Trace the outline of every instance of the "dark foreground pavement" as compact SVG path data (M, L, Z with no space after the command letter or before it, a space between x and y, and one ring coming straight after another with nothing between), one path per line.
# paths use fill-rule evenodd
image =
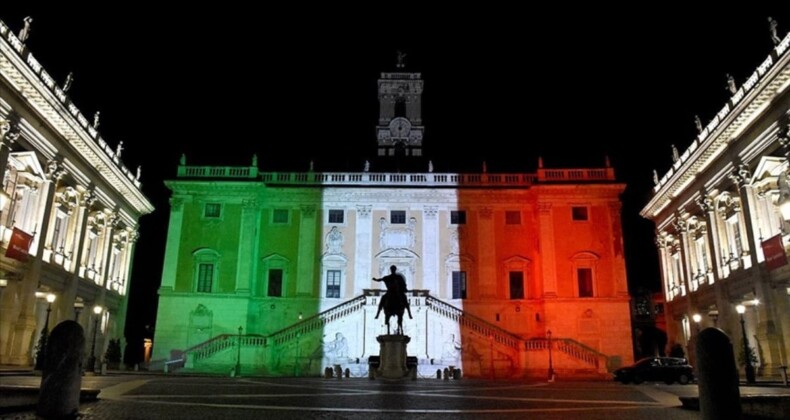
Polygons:
M536 416L542 419L699 419L699 412L680 408L679 396L696 396L696 385L667 385L661 384L623 385L611 382L557 382L553 383L489 381L466 379L456 381L422 380L398 382L372 381L365 379L273 378L220 378L147 375L111 376L86 378L82 385L101 388L98 401L81 404L80 411L83 419L145 419L168 418L237 419L253 418L312 419L335 418L368 419L479 418L502 419ZM0 415L4 418L33 419L33 407L29 406ZM17 378L12 381L3 376L0 380L0 388L14 382L34 382L40 378ZM763 393L772 389L777 393L790 394L788 388L759 388L757 392ZM8 402L2 392L0 408ZM742 388L742 394L746 395L751 388Z

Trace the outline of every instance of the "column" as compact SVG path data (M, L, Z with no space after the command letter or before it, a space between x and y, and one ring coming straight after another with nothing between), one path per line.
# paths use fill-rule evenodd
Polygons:
M318 246L316 235L317 226L316 205L301 205L301 211L299 237L298 249L297 272L297 283L296 292L297 296L312 296L314 289L314 284L320 280L315 278L315 270L316 250Z
M479 213L478 246L479 263L477 268L480 278L478 290L480 298L487 299L494 299L498 290L496 286L497 274L496 242L493 212L492 208L482 208ZM464 253L464 247L462 242L459 247L462 254ZM475 274L470 272L468 279ZM531 286L527 286L527 291L530 290ZM466 269L462 265L462 270ZM531 280L530 276L526 277ZM463 241L463 237L459 240Z
M721 255L721 247L719 242L718 229L718 221L715 215L713 201L707 193L703 191L700 197L696 201L699 206L704 213L707 226L706 232L707 236L708 252L710 262L712 267L714 283L718 282L723 276L721 262L723 259L723 255Z
M538 220L539 237L540 243L539 247L540 259L542 270L544 298L557 298L557 292L556 267L555 256L554 233L552 213L552 204L548 202L538 202L537 206L539 215Z
M105 218L105 226L101 235L102 241L101 254L99 257L99 266L100 268L97 273L100 277L101 281L102 290L106 290L106 286L109 286L108 278L111 274L109 264L112 256L113 240L114 232L115 228L120 221L117 213L111 212Z
M68 280L62 297L59 302L61 313L69 314L73 314L73 304L76 299L79 280L79 269L82 259L82 254L85 247L81 246L87 230L89 210L96 198L91 189L82 194L76 216L77 221L71 247L72 253L72 261L70 269L71 273Z
M253 275L253 267L254 263L257 258L255 254L255 245L258 241L260 233L259 222L260 209L256 200L251 199L243 201L239 237L239 241L235 290L236 294L243 295L250 295L251 280Z
M438 297L440 292L439 282L442 270L439 264L440 258L439 256L441 243L439 230L438 213L438 206L425 206L423 209L423 222L422 233L423 255L422 262L423 266L422 281L420 288L428 290L431 295Z
M355 244L355 261L354 266L355 277L353 287L353 296L361 294L363 288L367 287L372 276L371 265L373 259L372 244L372 216L371 218L372 205L356 205ZM414 287L413 283L410 287Z
M618 262L613 270L613 274L616 276L614 294L620 297L629 297L626 268L623 250L623 238L621 220L621 212L622 204L618 201L615 202L610 202L608 206L609 213L610 231L612 234L612 250L614 258Z
M17 122L18 118L13 112L5 118L7 119L0 119L0 186L4 184L5 179L4 178L12 145L20 135L20 129Z
M181 240L181 234L183 222L183 211L184 199L180 197L171 197L170 202L171 209L169 221L167 238L160 291L173 291L175 287Z
M21 305L21 310L14 328L9 357L11 364L24 365L30 363L29 352L32 341L31 338L36 329L36 322L34 310L36 303L35 293L40 281L43 248L45 243L41 238L47 230L53 207L54 194L58 181L65 173L60 163L52 159L47 166L46 180L41 185L44 199L37 213L41 222L37 241L35 239L32 246L36 247L32 262L25 274L22 282Z

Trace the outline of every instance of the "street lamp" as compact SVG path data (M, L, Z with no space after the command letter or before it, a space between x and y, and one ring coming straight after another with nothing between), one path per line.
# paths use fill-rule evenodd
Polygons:
M102 306L96 305L93 309L94 315L95 313L93 336L92 342L91 353L88 362L88 366L86 370L89 372L95 372L95 362L96 364L95 350L96 340L98 327L99 317L103 310Z
M747 383L755 383L755 373L754 368L751 363L751 355L747 336L745 330L745 323L743 315L746 309L744 305L736 305L736 310L740 316L740 321L742 329L742 336L744 349L745 369L746 379Z
M84 303L81 301L75 301L74 306L73 304L74 310L74 320L78 322L79 318L79 316L84 307Z
M238 332L239 330L238 339L237 360L235 371L237 377L240 376L240 367L241 369L240 361L241 341L241 337L243 329L243 327L239 325Z
M45 323L40 336L39 340L38 351L36 355L35 367L33 369L42 371L46 355L47 342L48 338L48 324L51 311L51 304L56 300L56 295L50 293L46 295L46 300L48 303L47 310L47 314L45 319Z
M699 334L700 328L700 324L702 317L699 313L696 313L692 315L692 319L695 324L697 334Z
M300 341L301 331L298 330L296 333L296 348L294 368L294 376L299 376L300 372L299 372L298 368L300 353ZM298 313L298 323L302 321L303 317L302 311Z
M490 347L490 379L493 380L494 378L494 361L493 348L494 338L493 334L489 335Z
M554 378L553 362L552 353L552 341L551 339L552 335L551 330L547 330L547 334L546 332L548 344L549 359L548 378L549 382L553 382Z

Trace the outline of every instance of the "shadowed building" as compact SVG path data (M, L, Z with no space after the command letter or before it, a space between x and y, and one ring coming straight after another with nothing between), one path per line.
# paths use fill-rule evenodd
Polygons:
M654 194L640 215L655 222L666 304L668 342L688 346L686 354L693 353L691 347L698 330L711 326L723 329L732 338L737 354L743 347L742 336L756 352L759 374L777 376L781 365L786 365L790 354L790 266L786 265L790 236L790 192L788 158L790 151L788 132L790 106L790 36L785 36L740 87L730 78L731 98L705 127L698 121L699 135L682 154L676 152L672 166L662 178L655 177ZM743 315L736 313L736 305L746 306Z
M30 365L42 329L67 319L76 319L90 336L96 337L96 355L102 355L107 338L123 337L131 268L140 217L154 210L140 190L139 173L131 173L121 162L122 145L111 148L97 131L99 120L98 113L90 123L66 94L71 83L70 74L64 86L58 86L23 43L4 23L0 23L0 186L0 364ZM54 300L49 304L42 298L47 295Z

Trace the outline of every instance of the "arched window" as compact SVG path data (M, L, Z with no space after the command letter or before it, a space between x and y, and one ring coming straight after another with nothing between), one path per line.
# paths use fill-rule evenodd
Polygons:
M272 254L263 258L261 264L263 271L256 284L256 296L267 297L285 297L290 261L281 255L277 254Z
M218 292L218 271L219 253L213 249L207 248L201 248L193 252L194 268L193 281L194 287L194 291L198 293L209 293Z
M575 286L575 297L584 298L588 298L595 297L597 289L596 280L596 270L599 257L594 253L585 251L577 253L571 258L573 266L573 275Z
M507 277L507 296L512 300L528 299L533 298L536 291L532 289L530 280L530 260L522 256L513 256L504 261L505 270Z
M395 118L400 117L407 117L406 112L406 101L404 97L401 97L396 100L395 104L394 115Z

